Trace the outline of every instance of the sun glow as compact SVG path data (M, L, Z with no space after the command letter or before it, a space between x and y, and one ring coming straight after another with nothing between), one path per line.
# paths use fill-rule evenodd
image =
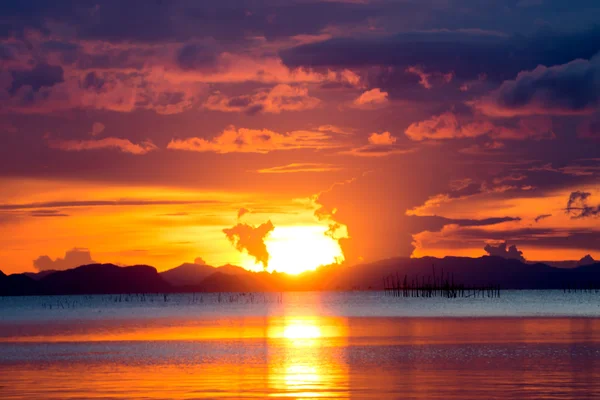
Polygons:
M296 274L309 270L313 270L322 265L326 265L334 263L338 263L344 260L344 255L337 240L325 234L329 227L317 225L301 226L277 227L271 232L266 241L267 250L270 256L269 267L269 271L287 272L285 273Z
M321 331L318 326L299 323L295 323L286 326L284 330L283 335L286 339L294 340L299 339L316 339L321 337Z
M291 315L283 318L271 318L268 334L270 338L279 340L277 350L272 352L269 357L270 383L274 390L276 397L297 398L307 398L324 397L328 398L349 397L343 392L348 382L348 371L346 366L339 357L332 354L330 350L332 347L345 348L348 336L347 321L342 318L311 316L295 316ZM312 307L310 306L301 311L310 313ZM335 388L334 390L323 392L324 387ZM300 310L294 309L288 311L294 314ZM311 311L317 313L317 308ZM310 304L318 304L318 301Z

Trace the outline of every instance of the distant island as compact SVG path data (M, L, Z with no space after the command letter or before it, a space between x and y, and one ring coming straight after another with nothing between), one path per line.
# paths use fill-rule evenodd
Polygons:
M426 279L436 271L468 286L495 284L504 289L562 289L566 287L600 287L600 263L587 256L578 262L563 262L571 268L562 268L544 263L530 263L515 259L508 259L496 256L485 256L480 258L452 257L396 258L351 266L337 265L323 266L314 271L308 271L298 275L291 275L283 273L252 272L237 266L227 265L219 267L188 263L160 273L154 267L143 265L123 267L111 264L92 264L66 270L6 275L0 271L0 296L142 293L240 292L330 290L382 290L384 286L383 278L391 276L412 279Z

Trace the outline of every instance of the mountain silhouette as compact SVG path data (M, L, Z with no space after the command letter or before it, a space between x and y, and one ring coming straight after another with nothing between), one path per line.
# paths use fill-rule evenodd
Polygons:
M14 274L7 276L0 270L0 295L14 296L23 295L35 295L41 293L40 286L38 282L24 274Z
M206 278L199 286L197 291L220 292L240 292L257 291L258 287L250 281L242 277L221 272L215 272Z
M126 267L121 267L111 264L91 264L68 270L54 272L39 281L43 293L48 294L103 294L126 293L154 293L171 291L171 286L161 278L154 267L141 265Z
M578 261L578 265L580 266L591 265L595 263L596 262L592 257L592 256L588 254Z
M561 268L574 268L579 266L590 265L596 262L591 255L588 254L579 260L552 261L540 261L537 263L542 263L551 266Z
M160 273L161 277L172 286L190 286L199 284L210 275L216 272L216 268L208 265L204 265L189 263L185 263L177 267Z
M392 275L402 277L407 276L409 280L418 278L420 283L435 273L438 279L443 272L445 276L454 278L455 282L471 286L476 286L494 284L506 289L563 289L566 285L579 286L585 286L593 283L600 286L600 263L569 269L552 267L542 263L528 264L516 259L507 259L495 256L486 256L478 258L458 257L445 257L441 259L432 257L427 257L414 259L408 258L399 258L386 260L371 264L353 267L354 271L340 274L339 269L333 281L342 288L350 288L356 286L363 288L368 287L379 288L383 286L382 277Z
M217 267L219 272L231 275L244 275L251 274L253 273L239 266L234 265L230 264L226 264L221 266Z
M395 258L352 266L336 265L325 266L297 275L290 275L283 273L251 272L236 266L229 265L218 267L196 264L185 264L160 274L154 267L144 265L121 267L111 264L91 264L64 271L56 271L36 280L25 274L6 275L0 271L0 295L40 295L144 293L270 291L317 290L382 290L384 278L391 276L396 279L427 283L435 275L438 280L444 273L444 278L469 286L498 285L504 289L561 289L565 287L600 287L600 263L593 263L572 268L559 268L540 263L527 263L517 259L507 259L496 256L485 256L480 258L454 257ZM585 257L580 261L587 264L591 257Z
M56 270L42 270L44 271L34 272L26 272L22 274L26 276L27 276L37 281L40 280L45 277L58 271Z
M200 285L201 286L207 286L203 282L213 274L218 273L228 275L247 275L252 273L241 267L229 264L218 267L215 267L205 264L185 263L177 267L160 273L160 276L171 285L175 287L184 287L189 288Z

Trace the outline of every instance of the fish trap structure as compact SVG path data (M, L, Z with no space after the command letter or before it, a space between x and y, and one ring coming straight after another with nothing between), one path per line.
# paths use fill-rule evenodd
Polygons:
M600 292L600 282L596 282L592 281L593 282L569 282L563 283L562 289L563 293L569 294L574 293L579 293L596 294Z
M455 282L453 273L445 273L442 268L440 276L436 275L435 266L432 269L432 275L417 275L411 278L404 274L403 280L397 272L395 275L389 275L383 278L384 291L386 296L428 298L436 297L451 298L467 298L471 297L475 298L479 297L500 298L500 286L494 284L479 286L469 286L459 282Z

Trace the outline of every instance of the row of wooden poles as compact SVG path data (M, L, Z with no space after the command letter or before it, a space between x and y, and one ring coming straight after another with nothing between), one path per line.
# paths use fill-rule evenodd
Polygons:
M563 293L600 293L600 285L596 282L588 282L586 283L566 283L563 287Z
M166 303L173 302L180 304L187 302L188 304L211 303L249 303L253 304L264 303L273 303L273 297L264 293L240 292L222 293L187 293L182 296L172 296L168 293L139 293L104 295L97 295L101 303L142 302L162 302ZM84 300L90 301L96 297L92 295L84 295L83 300L76 298L56 296L51 297L52 301L42 302L42 307L50 309L57 308L74 308L85 305ZM277 293L274 301L279 304L283 302L283 293Z
M453 273L444 274L443 268L440 276L436 276L435 267L433 267L433 275L423 276L410 279L405 274L403 281L397 273L383 278L385 294L396 297L443 297L448 298L489 297L491 298L500 297L500 289L499 285L476 286L467 286L461 283L455 283Z

